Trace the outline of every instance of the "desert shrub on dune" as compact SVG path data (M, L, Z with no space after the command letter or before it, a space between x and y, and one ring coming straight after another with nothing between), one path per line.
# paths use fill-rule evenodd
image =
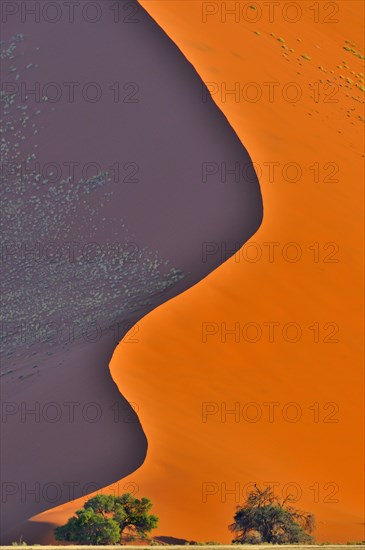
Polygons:
M229 526L230 530L237 534L232 543L246 543L257 544L264 542L281 544L286 543L310 543L315 541L310 534L314 528L314 517L311 513L304 512L286 504L287 499L281 502L275 495L271 487L262 490L256 485L254 490L250 492L244 505L238 506L234 518L234 523Z
M130 539L136 536L145 538L150 531L157 526L158 520L156 516L149 513L152 506L151 500L144 498L138 499L127 493L119 497L111 495L99 495L88 500L85 504L83 509L76 511L74 516L70 518L65 525L55 528L55 539L61 541L74 542L80 544L102 545L107 544L119 544L125 539Z

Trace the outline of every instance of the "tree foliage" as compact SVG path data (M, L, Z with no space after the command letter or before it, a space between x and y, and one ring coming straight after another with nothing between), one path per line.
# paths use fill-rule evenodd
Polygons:
M149 513L152 507L151 501L145 497L138 499L127 493L119 497L111 495L99 495L88 500L82 509L76 511L74 516L69 519L66 524L55 529L55 540L95 545L116 544L122 542L123 538L137 536L145 538L149 532L157 526L158 520L156 516Z
M249 494L244 505L237 508L233 523L230 528L236 535L233 543L265 542L282 544L284 543L313 542L313 538L310 534L314 528L314 515L301 511L286 503L290 500L290 496L283 501L278 500L271 487L261 490L257 485Z

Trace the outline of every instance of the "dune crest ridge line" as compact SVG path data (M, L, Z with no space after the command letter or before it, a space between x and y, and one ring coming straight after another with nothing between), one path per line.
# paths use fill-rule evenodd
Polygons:
M161 520L156 536L174 536L183 539L232 541L227 525L231 522L235 506L243 500L250 483L275 483L280 497L294 491L300 508L313 512L317 519L316 540L342 542L363 540L363 485L355 480L363 478L362 426L359 413L363 411L363 365L361 345L363 334L363 295L358 290L363 278L361 265L363 205L363 126L362 61L353 51L363 53L363 4L352 0L314 6L304 1L295 2L299 11L285 3L275 7L275 21L270 20L270 6L251 2L238 15L224 16L223 2L215 2L211 14L204 23L200 2L177 1L144 0L143 4L194 65L254 159L266 205L264 225L237 255L179 298L154 311L139 324L138 345L124 344L117 347L110 365L113 377L128 399L139 404L139 416L149 440L149 453L142 467L104 492L127 491L129 483L151 499ZM79 503L72 504L42 516L62 525ZM286 324L295 322L302 337L296 344L285 342L282 331ZM327 322L338 324L337 343L325 343ZM214 410L205 423L201 420L202 402L209 402ZM239 407L240 421L231 413L225 423L220 421L224 408L235 411ZM207 321L214 333L203 342L199 335ZM285 421L283 414L298 409L298 422ZM237 343L234 333L224 341L224 324L231 331L238 325ZM321 326L321 341L315 341L310 326ZM274 341L269 339L269 322L278 323ZM273 423L269 418L269 404L277 404ZM298 13L300 19L293 24L283 18ZM189 385L188 407L183 390ZM224 242L216 254L225 254ZM257 423L247 419L258 414ZM209 493L203 503L203 488ZM239 87L239 93L225 94ZM294 263L291 253L299 255ZM245 332L246 323L254 324ZM275 90L270 96L270 82Z

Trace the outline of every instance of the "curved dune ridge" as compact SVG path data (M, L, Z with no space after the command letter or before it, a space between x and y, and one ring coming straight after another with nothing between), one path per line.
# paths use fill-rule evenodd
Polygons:
M147 1L140 2L172 38L214 92L213 97L251 153L260 179L267 213L260 231L243 250L198 285L148 315L117 348L110 366L113 378L129 401L134 403L149 443L147 459L139 470L108 489L121 492L130 487L153 500L155 513L161 518L157 534L197 540L232 540L226 526L231 522L236 504L242 501L249 482L274 483L279 494L295 493L298 506L317 515L317 540L346 541L364 539L362 481L363 383L361 366L362 308L360 251L363 245L359 228L362 223L363 102L362 35L363 4L355 1L338 2L338 14L314 13L307 2L296 2L302 12L297 23L286 21L279 6L273 23L264 12L252 23L244 19L222 23L218 2L206 22L202 20L202 3ZM263 95L257 102L221 96L222 82L232 89L236 83L257 83ZM46 513L34 520L60 524L78 507L80 500ZM283 85L294 81L303 95L297 102L282 98ZM239 323L239 336L222 338L223 322L229 330ZM265 82L274 82L275 96L270 98ZM301 333L284 331L286 323L295 323L293 330ZM201 338L207 322L211 333ZM274 405L272 417L266 402ZM302 172L296 182L295 170ZM292 173L287 163L295 163ZM223 412L234 409L235 416Z
M364 6L356 2L339 2L333 23L323 22L328 13L319 12L317 24L308 3L298 1L302 16L296 24L285 21L278 6L272 25L267 14L250 25L242 17L237 24L230 16L224 25L218 2L218 12L202 23L200 3L186 3L142 2L192 62L213 93L213 97L251 153L262 186L265 208L264 223L242 252L193 289L151 314L140 326L140 345L121 344L110 363L113 376L130 400L140 404L139 415L149 441L149 454L143 467L129 478L139 486L139 492L150 496L161 519L159 533L198 540L232 540L227 528L237 503L243 501L247 484L273 482L279 495L294 494L298 507L314 512L317 519L316 537L321 541L364 540L363 493L363 381L361 352L363 296L361 289L363 170L364 42L359 22L363 20ZM224 345L222 323L232 330L235 324L256 323L246 337L255 341L257 324L263 332L257 343L248 343L242 336L237 344L230 335ZM282 327L290 321L299 324L303 335L297 344L290 344L282 337ZM303 96L297 102L283 101L283 88L292 81ZM259 84L242 92L244 100L223 93L224 82L228 90L235 89L235 82ZM286 243L297 242L297 248L287 249L289 256L299 247L303 257L296 262L284 261ZM212 321L218 334L202 342L202 324ZM273 343L263 323L273 321L278 324ZM213 414L202 422L202 402L212 403ZM286 163L295 163L302 175L296 182L296 171L285 173ZM240 421L232 415L224 417L224 408L236 411L239 403ZM277 403L272 423L265 403ZM271 263L265 243L274 243L275 256ZM264 82L274 83L275 97L270 99ZM317 321L321 328L318 344L314 339L313 325ZM297 409L302 417L296 423L285 420L295 418ZM247 101L262 92L258 102ZM329 344L333 329L340 331ZM284 409L292 401L297 407ZM244 407L253 401L253 409ZM319 256L313 256L318 245Z
M58 21L51 23L44 12L38 21L21 3L20 10L5 11L1 47L1 69L7 80L1 98L3 109L1 146L5 168L1 199L5 207L1 221L2 237L2 366L1 374L2 426L1 466L2 470L1 543L9 543L22 537L29 542L39 541L38 526L27 523L30 517L112 483L136 470L144 461L148 442L135 411L118 390L108 368L114 349L130 328L153 309L200 281L226 259L215 255L202 259L202 246L225 240L232 256L234 247L241 246L254 234L262 221L262 197L249 155L222 112L216 107L197 72L167 35L137 2L119 0L120 19L107 2L100 4L101 22L91 22L81 10L70 23L66 8ZM224 159L229 165L244 164L251 168L251 177L226 186L218 181L212 188L204 180L204 165L214 159Z

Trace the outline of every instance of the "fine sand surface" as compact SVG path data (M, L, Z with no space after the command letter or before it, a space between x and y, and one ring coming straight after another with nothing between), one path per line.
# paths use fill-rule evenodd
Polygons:
M122 342L110 362L113 376L125 398L138 405L138 415L149 442L147 458L140 470L120 482L117 488L122 493L128 483L134 484L136 494L150 497L160 521L156 535L228 542L233 538L227 529L237 503L242 501L248 483L276 483L278 494L297 493L297 506L317 515L317 539L342 542L364 539L362 456L363 418L361 350L362 324L361 261L363 126L362 60L343 46L363 54L362 37L363 4L356 1L336 2L339 12L331 17L339 22L323 22L324 12L316 23L308 2L299 2L302 12L300 20L289 24L279 13L271 23L266 12L254 24L246 21L221 23L219 14L203 22L201 2L144 0L142 4L175 41L206 82L225 83L231 89L236 81L260 83L263 98L254 103L213 96L256 162L265 204L265 221L252 240L257 245L229 261L195 287L156 310L138 324L137 342ZM231 335L224 344L218 334L202 342L203 322L218 323L212 328L254 322L264 330L258 343L235 342ZM75 502L48 512L35 519L60 524L82 503ZM302 335L298 343L289 343L282 337L282 327L291 321L301 325ZM303 98L293 103L282 99L282 86L289 82L299 83ZM284 261L282 253L287 242L298 243L303 255L297 262ZM250 403L255 407L236 421L232 415L222 422L221 411ZM283 176L283 166L292 162L299 164L303 176L296 183ZM263 322L280 323L272 343ZM270 101L264 82L278 82L274 101ZM202 422L202 402L213 403L213 414ZM274 262L262 243L276 242ZM273 420L262 403L277 403ZM278 163L273 182L266 163ZM318 342L314 340L313 324L317 322L321 328ZM288 417L299 409L302 417L296 422L289 422ZM261 420L249 422L257 410L262 411ZM295 409L284 409L289 402L295 403ZM203 486L213 494L203 496ZM261 249L262 258L252 262ZM248 337L254 339L255 326Z

